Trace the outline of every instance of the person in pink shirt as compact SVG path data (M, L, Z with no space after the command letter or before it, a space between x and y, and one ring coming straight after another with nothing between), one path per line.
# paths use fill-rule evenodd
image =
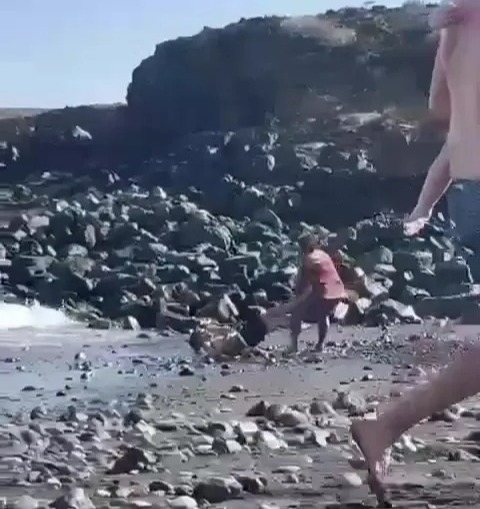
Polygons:
M450 5L439 8L435 14L435 26L441 33L432 79L430 106L435 114L449 119L449 130L445 144L430 170L416 208L404 224L410 234L418 232L428 220L431 209L450 184L463 185L476 184L480 178L480 0L457 0ZM389 403L373 420L361 419L354 420L351 426L352 437L364 455L368 470L368 482L371 490L377 497L380 504L385 504L385 492L383 480L389 461L387 451L408 429L435 413L480 392L480 343L468 345L463 352L427 382L411 389L401 397Z
M301 255L301 261L295 284L295 297L287 303L281 304L267 311L263 317L264 322L268 331L274 329L275 325L289 314L290 344L287 353L295 353L298 349L298 341L302 328L302 322L317 324L318 338L316 348L317 352L322 352L329 329L331 316L340 302L347 299L347 293L334 260L321 246L316 236L306 234L299 239L299 244Z

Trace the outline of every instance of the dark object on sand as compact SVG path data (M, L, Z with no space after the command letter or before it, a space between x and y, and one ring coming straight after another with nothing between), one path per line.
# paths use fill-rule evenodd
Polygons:
M194 331L190 334L189 345L197 354L204 353L214 358L229 357L231 358L239 355L246 350L255 347L264 341L268 332L266 324L262 316L262 309L254 307L249 307L244 310L243 320L236 326L221 324L213 320L206 320L198 324Z
M262 316L262 311L260 308L251 306L246 311L243 322L240 328L240 333L249 347L255 347L265 340L268 330L267 325Z
M203 354L214 359L219 360L230 359L241 355L248 347L242 335L234 327L211 320L205 320L197 326L190 336L189 343L192 349L198 354Z

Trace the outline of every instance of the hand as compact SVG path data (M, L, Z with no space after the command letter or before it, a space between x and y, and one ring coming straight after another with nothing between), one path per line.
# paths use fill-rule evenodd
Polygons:
M412 236L417 234L421 231L431 218L432 210L422 210L415 208L412 212L407 218L404 222L404 231L407 236Z

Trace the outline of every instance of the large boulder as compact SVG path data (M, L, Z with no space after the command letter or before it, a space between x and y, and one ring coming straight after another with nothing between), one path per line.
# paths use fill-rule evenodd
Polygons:
M194 37L183 37L157 45L154 54L146 59L134 70L127 94L129 120L143 133L145 139L157 144L185 134L203 131L232 130L262 124L267 120L275 118L289 122L308 117L331 115L340 105L347 111L365 111L380 110L393 105L418 108L428 87L433 60L434 47L427 23L428 8L419 9L375 7L371 9L344 9L322 15L293 18L270 17L241 20L222 29L206 28Z

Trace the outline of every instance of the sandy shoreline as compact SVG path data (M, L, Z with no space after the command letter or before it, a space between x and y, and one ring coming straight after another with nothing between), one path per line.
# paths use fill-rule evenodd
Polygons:
M64 499L57 507L196 507L206 495L214 507L282 507L375 507L365 485L355 486L364 473L354 471L348 459L356 455L348 441L348 418L393 391L401 391L418 379L419 370L411 365L411 349L398 346L401 338L415 332L404 327L390 333L394 346L383 360L378 330L357 328L333 333L337 345L319 362L292 361L271 367L255 364L233 363L221 366L203 366L194 361L183 338L138 337L127 333L85 333L81 344L63 330L49 336L50 346L30 344L28 350L22 345L0 347L0 404L3 423L0 429L0 492L9 504L24 494L33 497L38 505L24 499L14 507L41 507L71 490L71 486L82 487L91 502ZM396 457L409 465L394 465L389 483L396 507L468 507L480 500L476 489L480 473L476 442L463 440L471 430L478 430L479 403L470 401L464 406L472 411L465 416L422 425L394 449ZM144 458L130 459L129 473L110 475L104 474L125 452L131 446ZM263 400L272 405L270 418L246 417L247 411ZM285 343L286 336L281 331L273 336L272 343ZM190 376L180 376L181 367L192 366ZM227 484L234 482L244 484L240 493ZM474 330L463 328L458 336L469 336ZM219 485L212 487L212 476L222 477ZM342 405L337 402L339 392L346 392ZM305 340L314 339L314 331L305 332ZM75 354L81 352L80 365L75 366ZM137 424L123 420L134 414ZM284 416L275 420L275 410ZM330 402L337 407L331 414Z

